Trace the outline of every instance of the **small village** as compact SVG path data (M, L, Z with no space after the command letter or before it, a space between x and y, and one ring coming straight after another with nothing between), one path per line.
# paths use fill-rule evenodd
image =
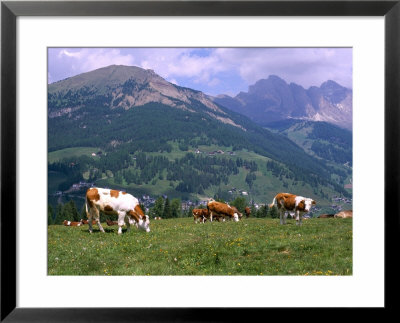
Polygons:
M226 152L222 150L217 150L208 152L202 151L198 149L196 149L195 152L197 154L206 154L211 156L219 154L225 154L225 153L231 156L237 155L234 153L236 152L230 151L226 151Z

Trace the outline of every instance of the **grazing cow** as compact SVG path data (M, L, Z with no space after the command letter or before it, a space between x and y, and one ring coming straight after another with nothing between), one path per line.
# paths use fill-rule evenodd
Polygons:
M66 226L80 226L82 225L82 221L77 222L73 222L65 220L64 219L63 224Z
M333 218L334 216L334 214L322 214L317 217L319 218Z
M212 221L214 216L214 215L223 217L223 218L227 217L230 219L234 219L235 222L238 222L242 215L236 208L224 203L220 202L212 201L207 204L207 208L210 214L210 221Z
M272 203L268 206L270 207L277 206L280 214L280 224L286 224L286 219L287 215L286 212L293 213L294 211L296 218L296 224L301 226L302 220L302 215L309 212L312 206L316 204L316 203L313 199L295 195L288 193L278 193L274 198Z
M111 226L119 224L118 223L118 221L114 221L107 219L106 222L108 226Z
M89 226L89 232L92 233L92 218L96 219L100 231L105 232L100 222L99 212L101 211L109 215L118 215L118 234L122 234L122 226L126 223L128 231L130 231L130 225L133 224L139 229L150 232L149 226L150 222L148 215L145 215L139 205L138 199L128 193L115 190L100 188L89 188L86 193L86 210Z
M239 220L241 220L243 216L243 214L239 212L237 208L233 206L231 206L228 204L226 205L230 206L234 211L234 212L238 214Z
M248 207L246 207L245 210L246 218L248 218L249 217L251 213L251 209Z
M347 211L342 211L334 215L335 218L352 218L353 213L352 210L345 210Z
M208 218L209 220L209 213L208 209L193 209L192 213L194 218L194 222L197 223L199 221L203 223L205 223Z

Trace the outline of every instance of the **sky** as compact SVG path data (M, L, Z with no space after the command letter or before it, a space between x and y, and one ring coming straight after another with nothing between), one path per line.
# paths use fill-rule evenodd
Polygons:
M48 48L48 83L50 83L113 64L135 66L147 69L151 69L168 81L178 85L202 91L210 95L227 94L235 97L240 91L247 92L249 86L261 79L265 79L270 75L277 75L289 83L296 83L307 89L311 86L319 86L327 80L332 80L345 87L352 88L352 48L248 48L235 48Z

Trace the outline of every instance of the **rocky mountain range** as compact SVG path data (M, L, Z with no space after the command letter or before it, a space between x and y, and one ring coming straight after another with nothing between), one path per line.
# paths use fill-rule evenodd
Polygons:
M330 80L325 82L319 87L313 86L308 89L294 83L289 84L278 76L272 75L266 79L262 79L250 86L248 92L241 92L234 97L226 95L221 95L212 98L214 102L219 104L248 117L255 122L262 125L266 125L270 123L287 119L296 119L312 121L323 121L351 130L352 128L352 90L342 86L335 82Z

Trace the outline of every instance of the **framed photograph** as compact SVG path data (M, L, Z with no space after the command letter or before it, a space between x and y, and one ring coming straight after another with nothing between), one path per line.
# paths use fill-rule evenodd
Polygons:
M1 320L7 322L31 321L173 321L215 320L234 321L238 311L252 311L279 308L393 308L390 292L397 281L392 259L397 254L398 212L393 206L398 199L399 146L398 142L400 1L103 1L99 2L3 1L1 5L1 160ZM272 185L279 192L299 191L302 196L271 194ZM337 219L342 213L356 215L354 219ZM199 244L194 249L181 248L185 244ZM164 242L154 235L162 231ZM197 125L207 131L195 131ZM284 240L292 239L290 248Z

